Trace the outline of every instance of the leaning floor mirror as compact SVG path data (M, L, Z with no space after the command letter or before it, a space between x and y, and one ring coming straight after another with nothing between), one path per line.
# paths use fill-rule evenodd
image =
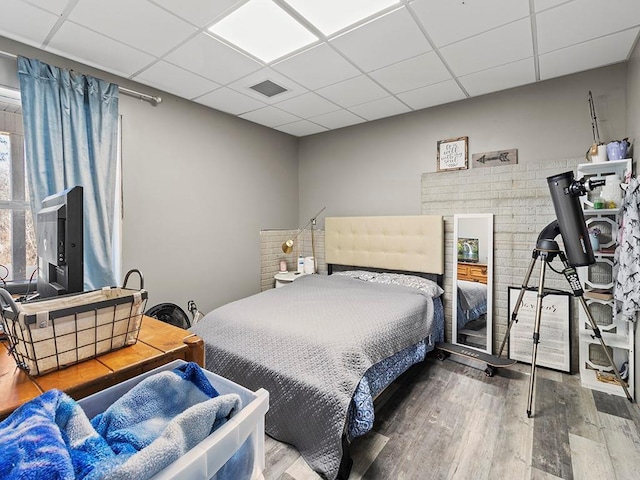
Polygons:
M452 339L454 343L486 352L492 354L492 307L493 285L493 214L455 214L454 219L453 256L453 291Z

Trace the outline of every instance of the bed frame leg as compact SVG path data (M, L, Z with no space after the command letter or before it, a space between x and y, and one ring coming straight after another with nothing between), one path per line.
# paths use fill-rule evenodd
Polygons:
M345 434L342 437L342 457L337 476L337 480L344 480L348 479L352 468L353 462L350 452L350 445Z

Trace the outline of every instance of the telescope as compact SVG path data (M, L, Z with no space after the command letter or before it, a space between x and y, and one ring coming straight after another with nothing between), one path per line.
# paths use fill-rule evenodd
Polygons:
M579 198L596 188L605 184L605 179L575 179L572 170L564 173L553 176L547 178L548 185L557 219L544 229L538 238L538 247L549 247L549 241L553 241L559 232L562 238L569 264L575 267L594 265L595 259Z
M533 396L535 381L536 361L542 311L542 300L551 291L544 288L545 274L547 265L553 270L564 275L571 288L573 296L577 298L585 312L593 332L593 337L598 339L617 381L623 389L629 402L634 402L624 381L623 381L596 323L583 296L584 292L575 267L582 267L594 264L595 259L579 197L606 183L604 179L575 179L572 170L564 173L548 177L547 180L556 216L555 220L545 227L539 234L523 284L499 351L498 356L502 354L512 326L517 320L517 316L526 290L535 290L528 285L535 263L538 259L542 260L539 281L534 325L531 370L527 410L527 415L531 418ZM555 270L550 264L558 256L564 267L562 271ZM561 234L566 254L560 249L555 239Z

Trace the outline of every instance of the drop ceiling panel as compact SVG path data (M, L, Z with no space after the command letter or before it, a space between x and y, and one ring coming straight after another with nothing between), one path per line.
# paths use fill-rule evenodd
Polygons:
M164 61L160 61L134 77L132 79L184 98L193 99L217 88L221 85L187 71L181 68Z
M415 110L444 104L467 98L464 92L458 85L455 80L450 80L399 94L396 96L401 100Z
M313 90L345 80L359 75L361 72L327 44L320 44L285 60L273 65L272 69L277 71L306 87Z
M39 7L52 13L56 15L61 15L69 2L66 0L28 0L28 3ZM3 16L5 12L4 9L8 6L6 1L3 1Z
M235 115L239 115L245 113L265 107L265 104L231 89L223 87L200 97L194 100L197 102L215 109Z
M379 18L356 28L331 40L331 43L363 70L368 72L417 55L432 50L431 46L424 35L407 10L403 7Z
M323 126L329 129L336 129L364 122L365 120L349 111L344 109L336 111L310 118L310 120Z
M370 73L370 76L384 87L393 93L398 93L414 89L443 81L451 78L451 75L435 52L429 52Z
M268 106L263 108L240 115L241 117L253 122L261 124L272 128L289 123L300 120L300 118L272 106Z
M375 101L355 106L350 108L352 112L370 121L403 113L409 112L411 110L407 106L395 98L393 97L387 97Z
M640 25L640 1L636 0L576 0L571 2L541 13L537 17L539 54L547 53L554 50L597 38L618 31Z
M189 22L201 28L209 26L213 21L231 10L234 5L244 2L235 0L191 0L187 1L165 0L150 0L154 3L162 7Z
M13 38L34 46L40 47L42 43L58 20L57 16L51 13L47 12L18 0L6 0L2 2L2 9L0 25L0 34L9 38Z
M128 46L70 22L65 22L53 37L48 46L47 50L124 77L128 77L154 61L154 57Z
M552 8L572 0L534 0L534 4L535 12L540 12L550 8Z
M638 36L639 28L630 30L619 33L551 52L540 56L539 62L540 66L540 76L542 80L556 77L625 61Z
M533 56L533 48L532 37L529 19L524 19L445 47L440 50L445 62L451 67L455 75L460 76L476 72Z
M226 84L258 70L263 66L259 63L206 34L201 33L166 56L166 60L185 69L221 84Z
M302 120L277 127L275 129L295 136L304 136L318 133L328 130L325 127L318 125L306 120Z
M347 108L352 106L382 98L388 95L386 91L366 76L362 75L318 90L317 93L330 100L340 106Z
M70 20L104 35L156 56L162 55L195 33L197 29L191 25L153 4L147 2L124 0L80 0L76 6L69 15ZM144 24L144 28L139 27Z
M427 30L431 39L436 47L447 45L492 29L513 21L529 16L529 0L469 0L465 1L439 0L417 0L410 5L417 17Z
M322 0L271 0L314 34L325 33L312 45L290 53L269 65L207 31L250 0L112 0L3 0L0 18L0 35L206 105L301 137L322 128L339 128L410 110L430 107L546 79L625 61L640 37L640 0ZM288 90L270 98L249 87L268 80ZM254 30L243 23L236 31L258 31L268 20L261 16ZM362 6L366 11L362 15L356 11Z
M338 106L314 93L310 92L291 99L283 101L276 104L277 107L288 112L303 118L307 118L312 117L340 109Z
M472 96L476 96L507 89L535 82L535 68L533 58L529 58L515 62L461 77L459 79L466 91Z

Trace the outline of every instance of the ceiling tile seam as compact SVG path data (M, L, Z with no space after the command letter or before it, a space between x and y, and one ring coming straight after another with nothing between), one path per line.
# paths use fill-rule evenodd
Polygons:
M414 10L410 4L407 8L414 21L432 47L434 52L450 74L452 79L454 80L467 99L472 97L469 93L459 80L457 76L451 67L448 63L444 58L439 49L432 40L425 27L419 20Z
M323 36L323 43L325 44L341 57L363 75L382 89L390 96L394 97L408 108L413 111L414 109L403 101L394 96L396 95L378 81L370 76L368 72L355 63L332 43L328 38ZM394 5L394 7L383 10L384 14L379 12L379 17L396 10L400 10L400 8L407 8L403 6ZM357 77L355 76L327 85L323 85L320 89L329 87ZM353 26L347 30L347 29L339 35L333 35L329 38L334 39L347 32L360 27L360 22L357 27ZM319 92L315 90L310 90L325 99L331 101L330 99L325 97ZM345 107L341 105L337 105L341 108L349 108L357 105L352 105L349 107ZM313 47L308 46L303 50L301 49L299 53ZM277 60L278 63L285 60L285 57ZM361 22L363 24L368 22ZM372 17L369 21L373 20Z
M76 25L82 28L102 37L113 41L119 44L129 48L137 51L151 57L157 59L161 58L156 55L124 42L116 38L104 34L78 22L67 18L63 23L66 22ZM47 45L41 48L45 50L52 51L53 50ZM54 36L50 36L52 37L47 40L47 43L50 43ZM85 59L86 61L90 61L90 59ZM125 76L124 78L129 78L129 76Z
M629 60L636 47L640 41L640 28L637 35L636 34L636 39L632 43L626 57L626 61L630 61Z
M268 67L276 63L284 60L291 56L293 56L309 48L313 48L314 46L318 46L322 41L318 40L299 48L282 56L267 62L246 51L238 46L209 30L206 29L201 32L231 48L241 54L266 67Z
M487 68L481 70L467 73L456 78L462 79L485 72L493 70L510 65L516 64L525 60L531 59L534 60L534 56L529 56L514 60L498 65ZM441 81L437 83L442 83ZM508 87L511 88L513 87Z
M237 2L206 22L204 27L194 23L188 19L168 9L162 5L157 3L156 0L147 0L148 2L181 20L187 23L201 31L205 31L211 26L241 6L239 1ZM243 4L249 0L246 0Z
M292 113L275 106L276 105L267 105L266 107L269 107L274 108L279 111L293 116L297 118L298 119L294 121L306 120L296 114ZM287 122L273 126L275 127L287 124L288 123L295 123L293 122ZM253 111L260 110L260 107L259 109L251 110ZM249 113L251 112L247 112L245 113ZM265 107L261 107L264 108L266 108Z
M273 105L275 106L282 103L286 102L286 101L301 97L303 95L305 95L311 93L318 96L319 97L337 107L335 111L346 108L329 99L324 97L317 92L312 90L308 90L307 92L295 96L279 102L274 103Z
M36 8L39 10L41 10L54 15L57 16L61 16L61 14L51 10L46 9L46 5L44 6L40 4L34 2L30 0L20 0L21 2Z
M76 6L79 0L70 0L67 4L63 10L62 14L58 17L57 21L48 33L41 45L41 49L46 49L52 39L62 26L68 19L68 17L71 12Z
M305 121L310 123L316 126L324 129L328 131L329 129L326 127L313 121L308 118L304 119L302 119L302 121ZM300 120L296 120L296 121L286 123L278 126L278 128L280 127L284 127L291 124L298 123Z
M611 32L574 43L540 53L538 53L539 56L543 56L570 48L588 43L597 40L603 39L620 33L638 29L640 28L640 24L636 25Z
M212 81L211 79L204 77L171 62L166 57L180 48L201 34L208 34L207 32L202 30L198 30L171 48L160 56L154 55L147 52L142 52L155 57L155 60L151 62L137 71L132 74L129 78L132 78L142 73L160 61L164 61L170 64L175 67L180 68L183 70L206 79ZM124 44L132 48L136 48L130 45ZM219 83L220 82L213 82L219 84Z
M309 31L320 40L326 41L325 35L314 25L309 21L301 14L290 5L283 0L273 0L271 1L283 10L297 22Z
M440 49L454 45L477 37L499 29L504 27L521 21L530 17L530 15L525 15L518 18L496 26L483 31L455 41L436 47L434 43L431 44L436 48L440 48ZM422 26L420 22L416 20L419 25Z
M533 51L535 82L540 81L540 70L538 50L538 39L537 22L537 18L535 12L535 0L529 0L530 18Z
M286 2L286 0L271 0L282 8L297 21L302 24L315 35L327 42L362 26L393 11L401 8L409 2L404 1L400 1L368 16L359 20L352 24L346 26L339 30L328 35L327 36L301 14Z
M549 11L573 2L577 0L567 0L567 1L559 3L543 9L536 12L538 14L543 12L547 12Z

